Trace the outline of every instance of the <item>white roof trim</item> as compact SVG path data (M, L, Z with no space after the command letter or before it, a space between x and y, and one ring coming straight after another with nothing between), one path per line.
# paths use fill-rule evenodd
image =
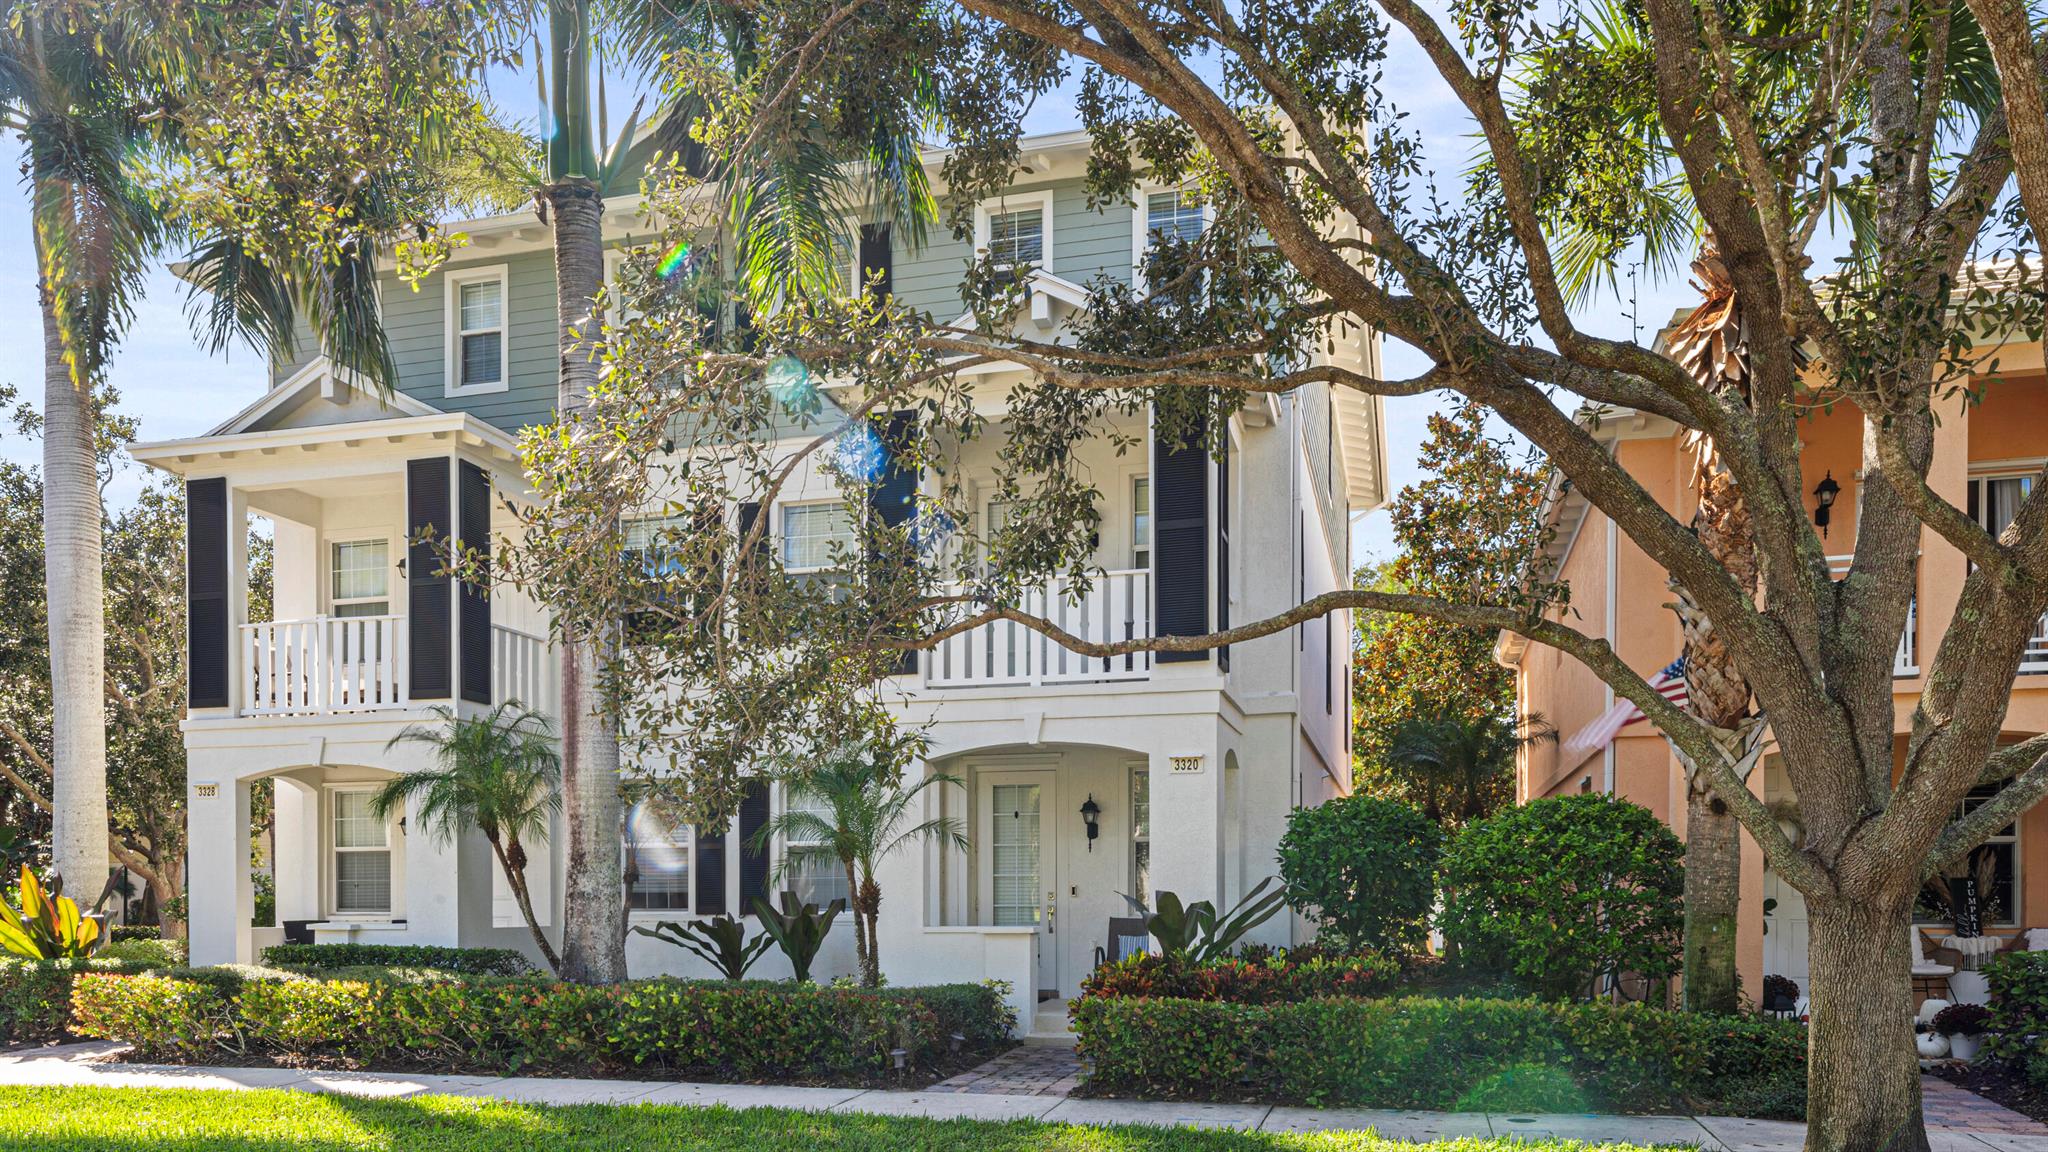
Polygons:
M1078 312L1088 311L1089 294L1086 289L1070 281L1034 266L1026 275L1027 295L1019 309L1029 307L1030 295L1041 292L1053 300L1063 303ZM958 329L970 329L977 326L977 316L970 310L957 318L949 326Z
M1369 395L1350 388L1337 387L1332 389L1336 397L1338 445L1345 471L1347 496L1354 514L1380 508L1388 499L1385 459L1383 397Z
M310 447L354 441L395 440L423 437L448 439L481 447L515 463L519 460L517 443L511 436L467 413L433 412L425 415L238 433L219 433L180 439L130 443L124 449L136 461L182 475L183 466L205 456L222 456L287 447Z
M423 416L441 414L439 410L394 389L387 395L381 395L375 387L352 371L335 368L326 356L318 356L258 400L210 430L206 437L232 435L244 432L264 417L300 398L309 387L329 379L370 399L377 400L407 416Z

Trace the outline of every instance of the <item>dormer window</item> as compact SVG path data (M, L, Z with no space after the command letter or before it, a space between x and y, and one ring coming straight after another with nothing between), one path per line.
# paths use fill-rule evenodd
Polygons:
M451 396L505 391L508 379L507 348L508 277L505 265L456 270L447 274L448 304L446 317L448 358L445 394Z

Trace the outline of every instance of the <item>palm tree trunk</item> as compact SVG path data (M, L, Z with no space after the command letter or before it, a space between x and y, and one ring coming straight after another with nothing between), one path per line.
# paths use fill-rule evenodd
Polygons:
M625 909L619 747L613 720L601 706L596 679L610 638L565 636L560 646L564 809L567 849L563 926L562 976L577 983L608 984L625 980ZM558 295L559 352L558 407L564 422L578 418L598 377L598 364L590 345L597 337L593 306L602 281L602 191L588 179L569 176L544 188L553 226Z
M861 891L853 861L849 859L843 862L849 889L848 904L852 917L856 941L856 961L864 983L870 966L869 958L873 943L869 935L866 922L860 907Z
M879 887L874 878L872 868L867 868L858 897L861 908L860 916L866 921L868 944L862 974L864 986L871 988L880 987L878 915L881 896Z
M562 973L562 961L538 924L532 905L524 873L524 852L516 839L512 841L509 853L499 842L498 838L487 835L486 839L495 854L512 890L516 902L535 943L551 973L559 977ZM521 862L515 865L513 855L518 856Z
M97 898L109 874L104 685L103 525L94 430L94 398L89 385L74 380L61 337L51 295L46 287L40 295L46 361L43 442L45 563L53 712L52 777L53 866L65 881L66 892L85 906Z

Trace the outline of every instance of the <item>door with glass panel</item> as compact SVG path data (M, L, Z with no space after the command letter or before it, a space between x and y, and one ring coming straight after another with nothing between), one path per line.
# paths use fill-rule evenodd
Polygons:
M979 777L978 836L980 863L979 901L981 923L994 926L1036 926L1037 969L1040 991L1059 988L1058 951L1050 938L1058 932L1057 881L1051 839L1054 825L1050 815L1057 810L1053 794L1053 772L984 772Z

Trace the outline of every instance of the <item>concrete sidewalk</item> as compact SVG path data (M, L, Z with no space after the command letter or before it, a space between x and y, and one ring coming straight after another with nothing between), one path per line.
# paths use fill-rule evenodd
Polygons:
M1716 1117L1487 1114L1061 1098L1057 1097L640 1081L305 1071L292 1069L146 1065L117 1062L120 1045L76 1044L0 1055L0 1087L88 1086L217 1089L281 1089L379 1097L431 1094L477 1096L544 1105L591 1103L773 1107L879 1115L1088 1124L1122 1123L1285 1132L1373 1129L1386 1138L1416 1142L1486 1136L1575 1139L1591 1143L1692 1145L1715 1152L1799 1152L1804 1140L1804 1124ZM1933 1152L2048 1152L2048 1129L2036 1133L1929 1127Z

